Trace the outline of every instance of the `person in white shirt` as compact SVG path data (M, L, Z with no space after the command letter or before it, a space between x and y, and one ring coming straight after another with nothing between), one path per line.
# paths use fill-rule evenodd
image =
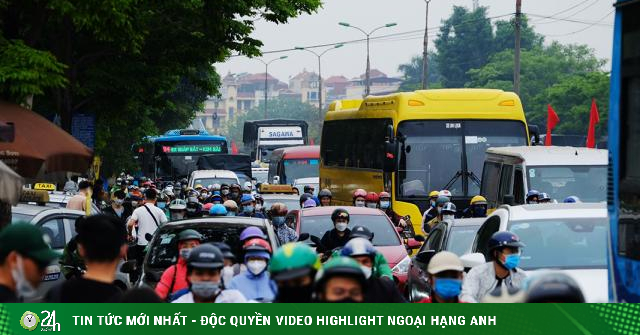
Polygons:
M145 192L145 200L143 205L134 210L127 224L130 237L131 240L137 238L137 244L134 248L133 254L134 254L139 268L140 270L142 263L145 249L149 242L147 239L147 235L152 236L159 227L168 221L167 217L161 209L155 206L157 194L156 190L152 189L147 189ZM136 229L136 234L134 238L133 232L134 226Z

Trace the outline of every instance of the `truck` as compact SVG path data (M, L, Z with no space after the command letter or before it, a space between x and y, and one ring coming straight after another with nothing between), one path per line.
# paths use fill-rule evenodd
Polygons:
M269 119L265 120L245 121L243 131L243 140L245 152L248 152L252 160L264 163L268 163L272 152L276 149L285 147L305 145L308 143L308 126L307 122L302 120L280 119Z

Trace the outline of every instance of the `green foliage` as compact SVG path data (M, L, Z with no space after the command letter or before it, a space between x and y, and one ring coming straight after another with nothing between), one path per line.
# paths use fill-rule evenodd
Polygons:
M421 89L422 85L423 57L420 55L412 57L410 62L406 64L402 64L398 66L398 71L402 73L403 81L399 89L401 91L411 91ZM428 78L429 88L433 88L436 86L440 86L440 75L438 69L437 62L435 61L436 55L432 52L428 52L428 71L429 69Z
M508 21L500 20L495 22L494 48L493 53L497 53L509 49L514 49L515 39L515 17ZM521 21L521 50L528 50L542 47L545 37L537 33L534 30L528 23L528 19L526 15L523 15Z

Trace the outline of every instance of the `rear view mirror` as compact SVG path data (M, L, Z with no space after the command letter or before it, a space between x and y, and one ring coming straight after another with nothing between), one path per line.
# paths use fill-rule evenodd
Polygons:
M393 142L387 141L384 146L385 147L384 154L384 158L383 156L384 161L383 168L384 172L392 172L396 170L397 160L396 161L397 146L397 142Z
M434 250L426 250L419 252L415 257L417 261L426 265L430 262L431 258L436 254L436 251Z
M466 254L461 257L460 258L462 262L465 269L469 269L475 266L484 264L487 261L482 253L473 253L471 254Z
M414 238L416 241L423 242L426 240L424 236L422 235L415 235Z
M153 235L149 233L146 233L145 236L145 240L149 242L153 239Z

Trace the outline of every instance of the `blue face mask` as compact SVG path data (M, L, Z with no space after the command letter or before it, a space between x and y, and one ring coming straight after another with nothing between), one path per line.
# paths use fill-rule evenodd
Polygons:
M156 204L158 208L163 209L166 207L166 203L164 202L159 202Z
M473 208L474 216L476 217L486 217L487 210L485 206L477 206Z
M507 269L512 270L516 268L519 264L521 258L519 254L510 254L505 257L505 260L504 265Z
M285 217L283 216L274 216L272 219L272 224L275 226L280 226L284 224L285 222Z
M243 207L243 212L246 214L252 214L254 211L254 206L251 206L247 205Z
M462 280L457 279L443 278L436 278L434 288L435 293L440 297L444 299L451 299L460 295L461 291L462 284Z
M388 201L380 201L380 208L382 209L386 209L390 208L390 202Z
M436 208L436 202L435 200L431 200L430 203L430 205L432 208Z

